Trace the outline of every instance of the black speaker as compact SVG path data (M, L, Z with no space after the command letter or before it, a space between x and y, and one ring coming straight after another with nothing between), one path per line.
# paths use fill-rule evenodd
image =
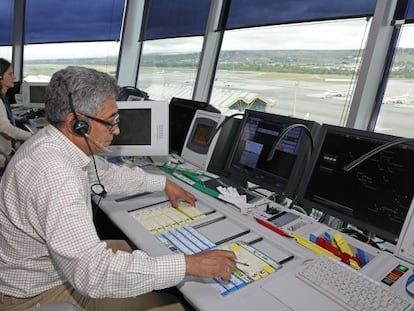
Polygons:
M89 134L91 128L88 120L84 119L79 119L76 113L75 109L73 105L72 98L71 94L69 92L68 97L70 109L74 117L74 119L71 125L72 129L72 131L75 135L84 137Z
M78 136L84 136L90 133L90 125L88 120L82 120L77 117L76 113L74 113L74 118L75 118L71 124L73 133Z

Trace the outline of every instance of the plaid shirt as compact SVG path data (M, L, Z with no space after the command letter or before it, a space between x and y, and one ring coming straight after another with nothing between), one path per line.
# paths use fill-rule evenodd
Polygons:
M31 297L58 285L68 281L80 292L90 297L100 298L107 297L131 297L151 291L176 285L182 280L185 274L185 257L179 254L151 257L141 251L135 251L131 254L120 251L115 254L106 247L106 243L99 240L93 222L90 189L96 178L90 158L86 155L53 126L47 126L24 144L12 159L1 181L0 200L0 292L15 297ZM100 180L109 194L131 194L143 191L162 191L165 186L165 176L149 174L138 168L121 167L108 163L100 157L96 157Z

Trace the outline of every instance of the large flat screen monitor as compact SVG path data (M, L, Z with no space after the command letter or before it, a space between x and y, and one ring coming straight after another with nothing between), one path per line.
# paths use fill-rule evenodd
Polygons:
M270 150L283 130L292 125L297 124L303 124L308 128L313 137L316 135L319 128L319 124L312 121L251 110L246 110L240 128L239 136L234 143L234 146L227 163L226 170L231 174L230 178L243 182L252 182L260 186L273 191L278 194L283 193L292 198L296 197L296 192L298 184L307 161L310 157L311 149L311 140L304 128L298 127L289 131L279 143L274 155L269 161L268 158Z
M414 174L414 145L400 144L385 150L369 158L349 171L345 171L344 167L371 150L390 141L394 141L397 137L372 132L329 125L322 125L319 142L315 150L313 159L305 178L300 199L305 208L314 208L345 221L364 231L374 234L381 238L394 243L398 237L410 206L414 192L412 181Z
M189 129L194 117L197 110L202 110L220 113L217 109L205 102L198 101L179 98L173 97L170 102L169 107L169 131L170 135L169 146L169 153L175 153L181 155L182 151Z
M46 89L49 83L45 82L30 82L24 81L21 86L21 91L23 99L23 106L26 108L41 109L45 109L45 101L44 101Z
M111 151L107 156L135 156L168 155L169 119L168 101L143 101L117 101L120 118L119 129L120 127L120 134L115 136L110 147Z

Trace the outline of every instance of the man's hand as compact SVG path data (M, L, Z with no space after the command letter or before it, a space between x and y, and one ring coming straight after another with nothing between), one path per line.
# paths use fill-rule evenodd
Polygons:
M178 207L178 200L183 200L187 202L192 206L195 206L195 197L189 192L185 190L173 182L168 179L167 178L165 188L164 190L171 203L173 207Z
M185 255L186 267L186 274L194 276L211 278L216 277L220 278L225 281L230 280L232 271L234 270L236 266L235 262L236 256L234 252L225 250L212 250L199 253L192 255Z

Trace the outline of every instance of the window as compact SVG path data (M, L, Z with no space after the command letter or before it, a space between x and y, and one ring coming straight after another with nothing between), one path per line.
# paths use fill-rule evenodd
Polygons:
M9 61L11 61L12 57L12 47L10 46L0 46L0 58L3 58Z
M25 19L25 33L24 38L25 44L47 43L60 42L83 42L100 41L119 40L123 16L124 4L124 0L73 0L69 1L51 0L42 0L32 1L26 0Z
M344 126L351 99L370 23L366 18L352 19L262 27L234 30L225 32L214 83L211 102L224 113L229 114L250 109L314 120L320 123L329 123Z
M0 13L1 11L0 27L1 31L0 32L0 47L2 46L10 46L12 43L13 15L14 13L13 6L13 1L11 0L4 0L0 1ZM0 48L0 53L2 53L2 49Z
M253 1L247 0L229 0L229 11L227 19L225 22L225 29L232 29L291 23L340 19L367 16L372 16L376 5L376 0L350 0L346 1L340 0L331 0L328 6L326 0L292 0L288 1L258 0Z
M406 137L413 137L414 133L412 127L412 120L414 116L414 24L408 24L403 26L394 58L379 114L376 125L375 131L383 133Z
M169 100L173 97L191 99L195 82L200 54L202 47L202 37L191 37L187 38L176 38L146 41L143 44L137 87L149 93L150 99L163 100Z
M12 39L13 17L13 0L2 0L0 3L0 10L1 14L0 23L0 57L5 59L11 62L12 56Z
M70 65L84 66L108 73L109 74L115 76L117 67L118 56L120 45L119 41L112 41L110 42L90 42L68 43L33 44L25 46L24 55L24 64L23 79L30 81L37 81L48 82L53 73Z
M46 0L30 1L26 0L25 18L23 78L31 80L47 80L56 71L69 65L79 65L91 67L115 75L119 51L121 31L124 9L124 0L75 0L63 2L58 0Z
M177 1L163 0L150 0L146 2L145 14L145 21L141 39L143 43L138 76L137 87L146 91L151 99L164 100L169 100L173 97L188 99L192 98L201 50L209 12L211 0L199 0L195 6L193 0L181 0Z
M196 6L193 0L177 0L173 1L169 0L147 0L146 17L146 21L142 40L150 40L167 38L197 36L204 34L209 12L211 0L198 0Z

